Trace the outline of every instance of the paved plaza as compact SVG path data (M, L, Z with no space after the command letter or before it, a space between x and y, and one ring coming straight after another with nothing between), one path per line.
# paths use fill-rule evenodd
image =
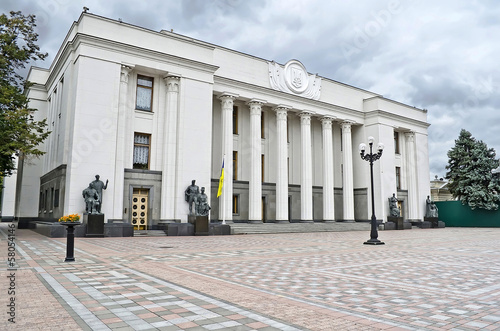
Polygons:
M63 262L66 255L66 238L51 239L29 230L11 230L9 241L9 223L0 223L0 230L2 267L0 284L2 313L0 329L7 330L500 330L500 229L473 228L417 229L398 231L380 231L379 238L387 245L375 246L362 245L370 237L366 231L186 237L75 238L75 262ZM7 269L9 255L8 242L14 242L16 264ZM13 312L15 323L9 322Z

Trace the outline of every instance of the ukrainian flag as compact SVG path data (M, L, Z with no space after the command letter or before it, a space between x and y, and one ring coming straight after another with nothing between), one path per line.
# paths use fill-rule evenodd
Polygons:
M224 159L223 162L221 170L221 175L219 181L219 185L218 189L217 198L222 195L222 190L224 179Z

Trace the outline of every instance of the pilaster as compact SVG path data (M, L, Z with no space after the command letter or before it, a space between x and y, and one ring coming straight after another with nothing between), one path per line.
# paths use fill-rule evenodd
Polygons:
M418 208L419 208L418 197L417 172L416 163L415 132L406 132L404 133L406 145L406 163L407 169L406 169L407 178L408 200L408 220L420 220Z
M175 192L177 176L177 127L179 107L179 93L180 77L177 75L168 75L163 78L166 88L166 102L163 143L162 185L161 188L161 205L160 216L161 220L173 221L175 218Z
M113 186L114 193L113 206L113 214L107 217L111 219L123 220L123 214L124 175L126 148L126 134L127 112L127 96L129 77L133 69L133 67L125 65L121 65L120 76L119 95L119 99L117 119L115 163Z

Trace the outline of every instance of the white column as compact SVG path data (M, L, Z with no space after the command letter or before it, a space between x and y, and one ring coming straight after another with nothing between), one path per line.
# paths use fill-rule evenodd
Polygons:
M222 197L219 198L220 208L220 220L232 221L233 185L233 101L236 99L237 95L224 92L219 98L221 100L222 116L222 123L221 127L222 131L222 151L225 156L224 165L224 180L222 193Z
M115 162L113 185L114 194L113 195L113 213L109 219L122 220L124 212L123 200L124 190L124 173L126 149L128 147L125 143L126 131L127 95L129 75L132 70L131 66L122 65L121 68L119 92L119 99L117 119L116 141Z
M177 123L179 107L178 99L179 95L179 89L180 77L176 75L169 75L163 78L167 89L166 95L165 120L164 125L163 148L162 180L161 193L161 203L160 220L174 221L175 217L175 194L177 167Z
M250 108L250 131L251 149L249 195L249 223L262 223L262 183L261 154L262 145L261 138L261 119L262 105L266 102L261 100L253 99L247 103Z
M353 177L352 145L351 128L353 122L346 121L341 123L342 133L343 166L343 217L344 221L354 221L354 200Z
M333 147L332 124L333 118L326 116L322 118L321 117L323 138L323 221L334 221L335 217L334 206L334 174L333 151Z
M288 222L288 164L287 159L288 155L287 132L287 112L292 108L280 105L274 108L277 119L277 156L277 165L276 169L277 173L276 194L276 222L281 223Z
M313 206L312 189L312 157L311 134L311 126L310 122L312 113L305 111L299 114L301 121L301 222L313 222L313 211L312 204Z
M418 210L419 206L418 199L417 174L416 161L415 136L415 132L405 132L406 150L406 163L407 167L406 171L408 182L407 180L408 200L408 220L419 220L419 214Z

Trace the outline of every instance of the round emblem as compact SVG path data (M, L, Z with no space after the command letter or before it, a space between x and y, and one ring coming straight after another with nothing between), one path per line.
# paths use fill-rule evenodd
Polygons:
M288 88L295 93L302 93L307 89L309 81L307 72L305 68L298 60L292 60L286 63L284 70L285 76L285 82Z

